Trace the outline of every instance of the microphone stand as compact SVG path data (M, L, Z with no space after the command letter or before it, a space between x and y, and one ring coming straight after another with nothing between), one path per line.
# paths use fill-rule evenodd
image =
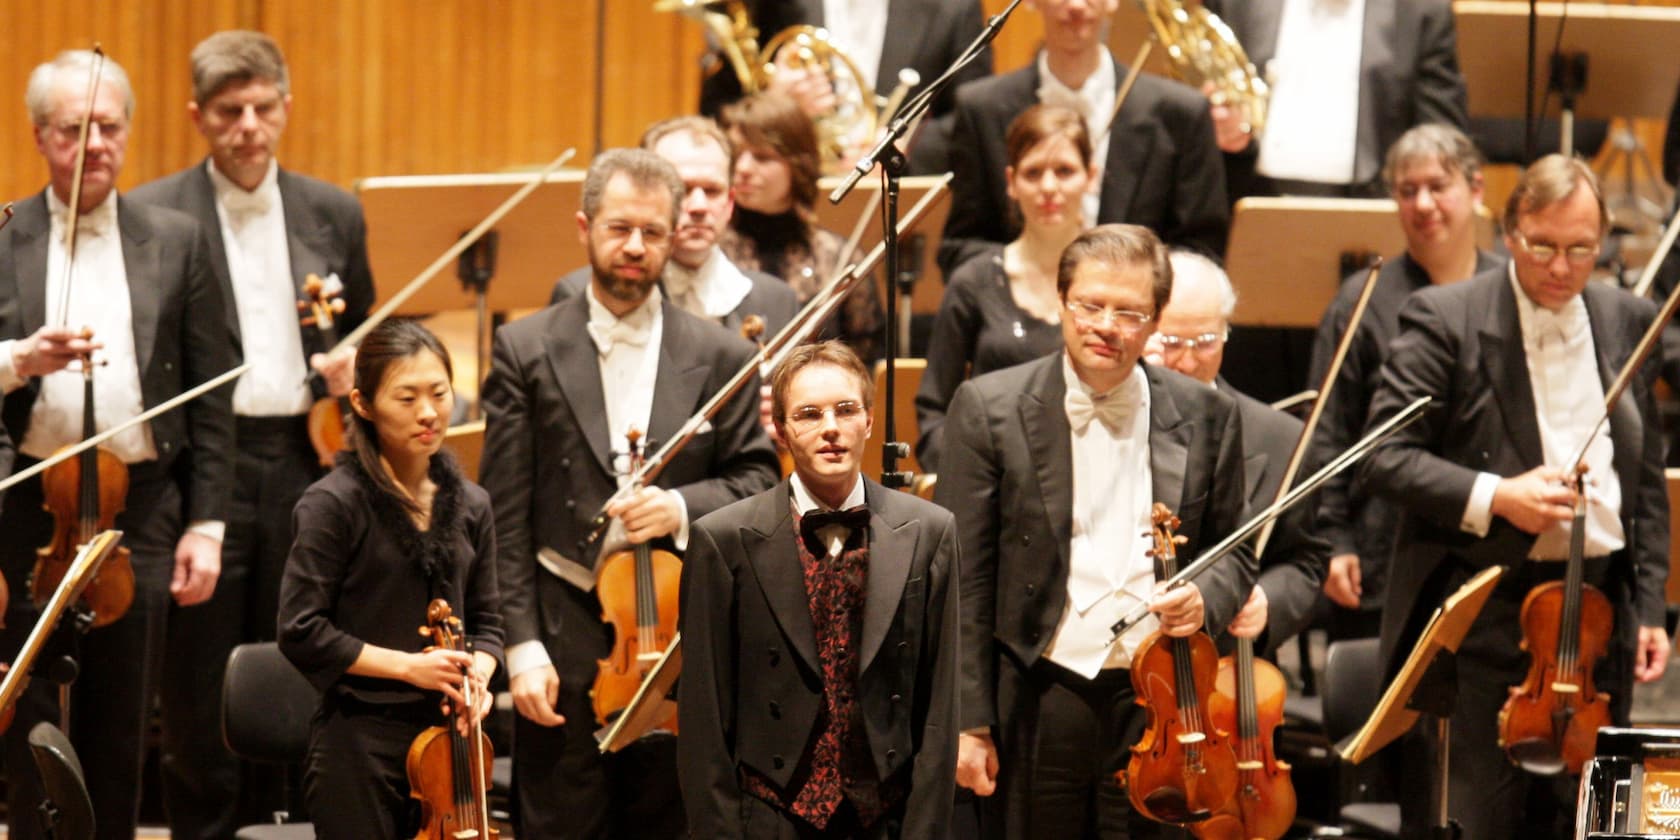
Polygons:
M899 353L900 318L899 303L901 295L909 295L915 278L899 271L898 198L907 160L897 146L908 130L930 107L941 91L991 43L1021 0L1013 0L1002 12L991 17L982 31L957 59L933 82L903 105L882 132L873 148L861 157L842 183L828 195L831 203L838 204L878 163L882 168L884 269L888 282L885 385L884 436L881 483L888 488L908 488L914 479L913 472L898 470L899 459L909 457L909 444L898 439L896 423L896 363Z

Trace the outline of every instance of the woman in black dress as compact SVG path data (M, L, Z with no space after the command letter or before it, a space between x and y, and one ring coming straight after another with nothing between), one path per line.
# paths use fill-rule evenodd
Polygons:
M295 539L281 583L279 646L322 695L312 725L304 782L309 813L319 837L370 840L414 836L417 826L404 763L409 745L426 727L446 724L441 700L460 705L467 681L477 702L469 714L481 720L492 702L486 685L502 654L502 637L494 562L494 531L487 493L463 477L450 454L440 451L453 401L450 358L436 337L415 322L394 319L373 330L360 345L356 359L350 451L341 453L334 469L306 491L294 510ZM433 598L445 599L462 622L473 653L430 649L417 630L427 624L427 606Z
M945 412L956 390L965 378L1026 362L1057 350L1062 345L1056 275L1061 253L1088 226L1082 212L1082 196L1101 182L1092 160L1092 145L1082 117L1070 109L1036 104L1014 119L1007 130L1006 190L1023 222L1020 236L1006 245L993 246L961 263L949 277L929 343L926 369L915 400L920 434L917 444L918 461L925 472L937 472Z

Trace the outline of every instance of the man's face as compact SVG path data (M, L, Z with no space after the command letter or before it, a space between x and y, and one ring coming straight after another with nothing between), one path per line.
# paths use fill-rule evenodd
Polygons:
M124 98L119 87L113 82L103 81L95 93L85 161L80 208L84 212L100 205L114 188L123 164L129 130ZM67 203L72 191L81 124L88 113L87 77L76 74L62 74L52 94L46 124L33 128L37 148L46 160L53 191Z
M1448 170L1438 158L1418 158L1403 164L1396 175L1392 193L1399 207L1399 219L1411 253L1425 253L1439 246L1462 241L1473 236L1474 210L1483 198L1482 178L1478 175L1473 184L1457 169Z
M281 135L286 127L292 98L281 94L276 84L270 80L251 79L225 85L202 105L190 102L188 109L196 128L208 141L214 164L219 171L246 189L253 189L267 173Z
M1046 46L1053 50L1075 50L1088 48L1101 41L1106 33L1106 23L1117 10L1119 0L1028 0L1029 4L1036 6L1043 17Z
M844 368L819 362L800 369L790 381L779 429L794 461L794 468L804 482L816 492L827 489L839 492L848 491L860 470L861 460L872 425L872 417L864 407L864 383Z
M1199 269L1175 272L1173 292L1158 321L1156 333L1149 339L1149 351L1152 357L1158 353L1162 364L1192 378L1211 384L1219 374L1228 324L1221 313L1223 303L1217 281L1204 275L1204 271Z
M671 248L671 227L673 216L670 194L662 187L641 188L635 185L628 174L620 172L608 179L597 216L592 222L580 212L577 217L581 239L588 248L598 296L603 295L628 304L638 304L645 299L660 277Z
M1518 283L1530 300L1539 306L1557 311L1582 292L1591 274L1600 242L1600 214L1592 191L1584 185L1579 185L1567 198L1548 207L1519 215L1515 231L1506 233L1505 240L1514 262Z
M671 258L683 265L695 269L709 257L722 231L728 227L734 204L730 189L729 160L723 149L713 139L687 132L676 132L660 139L653 147L653 152L673 164L682 179L686 191L679 213L679 220L672 246Z
M1062 331L1070 362L1081 379L1099 393L1105 392L1121 383L1136 365L1155 326L1152 292L1153 279L1149 264L1111 265L1092 258L1077 265L1064 299Z

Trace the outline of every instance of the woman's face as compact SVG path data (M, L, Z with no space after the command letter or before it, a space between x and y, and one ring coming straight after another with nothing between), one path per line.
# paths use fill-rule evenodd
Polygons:
M421 351L394 362L388 367L370 406L359 390L353 392L358 412L372 419L378 434L381 453L388 459L428 458L441 448L453 405L453 392L447 369L442 360L430 350Z
M1082 215L1082 197L1095 181L1095 172L1082 161L1078 149L1068 137L1059 134L1046 137L1028 149L1017 164L1006 168L1007 193L1020 207L1025 227L1051 227L1074 224L1084 227Z
M737 205L759 213L780 214L792 209L793 201L791 168L786 159L767 146L746 144L738 132L731 132L731 138L737 149L737 155L733 185Z

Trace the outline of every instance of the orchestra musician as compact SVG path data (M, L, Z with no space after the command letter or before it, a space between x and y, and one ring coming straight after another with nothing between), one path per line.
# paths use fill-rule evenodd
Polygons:
M616 523L600 546L587 543L592 520L626 477L627 432L634 427L657 448L755 355L748 342L667 302L656 285L669 254L685 187L671 163L645 150L615 149L600 153L589 167L576 226L590 253L593 277L585 292L507 325L495 334L492 369L482 391L487 421L481 476L495 506L510 688L516 705L514 766L519 837L676 837L684 833L672 738L657 734L603 758L597 751L590 687L614 639L595 589L597 556L622 545L654 542L681 550L688 544L691 520L773 485L777 474L776 455L758 423L757 376L670 459L655 481L605 510Z
M690 829L694 837L934 838L941 835L951 819L957 732L958 541L950 512L862 477L859 466L873 418L868 370L846 345L830 341L798 347L772 374L773 417L794 458L794 473L784 483L696 520L683 572L684 671L680 684L678 756Z
M200 41L190 56L195 96L186 111L210 149L206 161L136 189L130 198L195 216L209 238L211 271L232 294L227 301L228 321L253 367L234 387L235 440L234 477L220 578L214 596L204 604L179 611L170 623L161 708L171 722L161 770L173 838L224 838L242 825L285 806L254 796L241 808L241 765L226 749L220 734L220 697L227 656L236 644L274 639L280 577L291 542L291 510L322 469L309 437L307 412L315 398L346 395L351 385L353 350L329 356L318 331L301 325L295 301L306 299L303 280L311 273L341 287L346 307L336 326L351 330L363 320L374 298L361 209L355 198L335 186L279 167L274 156L292 106L287 67L280 48L267 34L225 30ZM322 376L306 384L311 369Z
M237 366L240 352L225 318L204 315L228 311L200 224L185 214L120 197L115 187L130 134L134 97L125 71L108 58L89 102L94 53L72 50L34 68L25 94L37 148L45 160L50 183L41 193L19 202L0 251L0 376L5 424L18 440L19 467L31 465L83 437L84 375L70 363L92 354L97 428L104 431ZM80 638L79 673L71 690L70 736L85 769L100 838L134 838L150 687L157 685L171 600L180 608L205 602L216 586L232 479L231 384L115 436L105 445L128 466L129 488L116 524L133 556L134 600L125 617ZM0 510L0 530L8 535L0 560L13 594L0 644L5 659L16 652L37 618L25 584L38 548L51 541L54 520L43 508L42 482L37 477L12 488ZM25 738L35 721L59 719L55 686L38 679L19 702L17 718L5 736L11 837L40 837L34 814L41 798ZM68 210L83 120L90 121L73 272L66 272Z
M735 211L732 187L734 156L729 138L711 119L687 115L655 123L644 132L640 146L670 161L682 178L685 190L670 255L660 278L661 291L677 307L736 332L748 316L756 315L764 320L766 337L780 331L800 309L797 295L787 283L760 271L745 271L735 266L717 245ZM584 292L592 277L590 266L583 266L556 281L550 304Z
M1584 580L1604 592L1616 612L1609 654L1599 663L1596 685L1611 694L1611 719L1626 726L1633 683L1661 677L1671 648L1664 626L1669 517L1662 466L1663 448L1648 375L1637 375L1589 446L1587 438L1601 417L1606 391L1653 317L1653 305L1611 286L1587 281L1609 225L1599 185L1587 163L1552 154L1526 168L1504 211L1505 241L1512 259L1465 282L1421 289L1406 300L1372 401L1370 424L1383 421L1420 396L1436 400L1429 412L1374 450L1360 477L1404 512L1382 614L1381 653L1387 674L1393 675L1414 644L1428 614L1474 573L1498 563L1508 568L1457 652L1457 692L1450 728L1450 807L1468 839L1567 835L1573 823L1574 778L1526 776L1497 744L1497 717L1509 688L1522 682L1528 666L1518 619L1523 598L1539 582L1562 579L1570 547L1573 460L1585 447L1589 486L1584 553ZM1401 795L1407 831L1421 832L1428 821L1420 790L1430 775L1423 765L1409 767Z
M319 838L393 840L415 836L406 759L411 744L426 727L448 724L440 700L461 705L469 680L477 703L469 712L477 720L487 715L493 699L486 686L501 657L503 635L499 611L494 526L488 493L465 478L451 454L441 451L453 403L451 358L438 339L415 321L392 319L369 331L355 359L351 450L341 453L333 470L306 490L293 515L296 537L285 566L278 617L280 649L321 694L320 708L311 722L305 781L309 817ZM428 625L428 605L442 598L463 621L472 652L434 648L416 629Z
M1502 261L1476 245L1476 210L1483 200L1482 156L1470 139L1455 127L1432 123L1411 128L1388 151L1382 177L1398 207L1398 219L1407 250L1385 261L1313 437L1316 450L1326 459L1346 449L1365 433L1366 417L1384 353L1398 329L1398 312L1409 295L1420 288L1457 282L1498 267ZM1393 505L1358 485L1350 471L1331 478L1320 492L1320 525L1333 547L1322 590L1332 605L1330 624L1334 638L1377 636L1384 591L1400 515ZM1308 382L1321 383L1347 328L1368 272L1361 270L1347 277L1320 321L1314 341Z
M1080 111L1093 137L1094 158L1101 167L1101 185L1084 199L1085 219L1091 223L1124 222L1148 226L1169 244L1213 255L1223 254L1230 216L1220 156L1206 99L1187 86L1143 72L1105 134L1126 67L1116 61L1102 41L1121 0L1033 0L1044 21L1044 48L1029 65L1013 72L970 83L958 89L951 147L952 199L940 249L940 266L947 274L986 242L1005 243L1016 237L1020 226L1010 221L1005 166L1007 158L1006 130L1014 117L1035 103L1055 103Z
M1238 300L1229 278L1217 264L1197 253L1177 249L1168 256L1173 269L1173 291L1147 344L1146 361L1166 366L1232 396L1241 419L1245 498L1251 512L1262 510L1276 500L1286 470L1303 429L1303 422L1232 388L1218 373L1224 358L1230 318ZM1281 517L1260 560L1260 574L1246 604L1230 628L1232 635L1256 638L1261 653L1271 652L1312 623L1329 553L1329 542L1320 536L1315 525L1317 507L1311 500L1298 504ZM1296 478L1305 477L1311 470L1301 470Z
M1160 828L1135 812L1114 779L1144 728L1146 713L1135 705L1129 667L1134 650L1157 628L1174 637L1227 626L1247 597L1255 575L1252 553L1242 547L1190 584L1163 592L1149 555L1148 518L1152 503L1167 504L1182 519L1188 559L1241 526L1245 508L1240 413L1231 397L1171 371L1138 363L1173 286L1165 245L1145 227L1104 224L1078 237L1062 256L1058 278L1064 350L1036 361L977 377L959 387L946 420L945 452L934 502L955 512L962 555L961 581L963 621L958 783L986 798L985 827L990 837L1154 836ZM1152 617L1115 643L1110 626L1141 601L1151 604Z

